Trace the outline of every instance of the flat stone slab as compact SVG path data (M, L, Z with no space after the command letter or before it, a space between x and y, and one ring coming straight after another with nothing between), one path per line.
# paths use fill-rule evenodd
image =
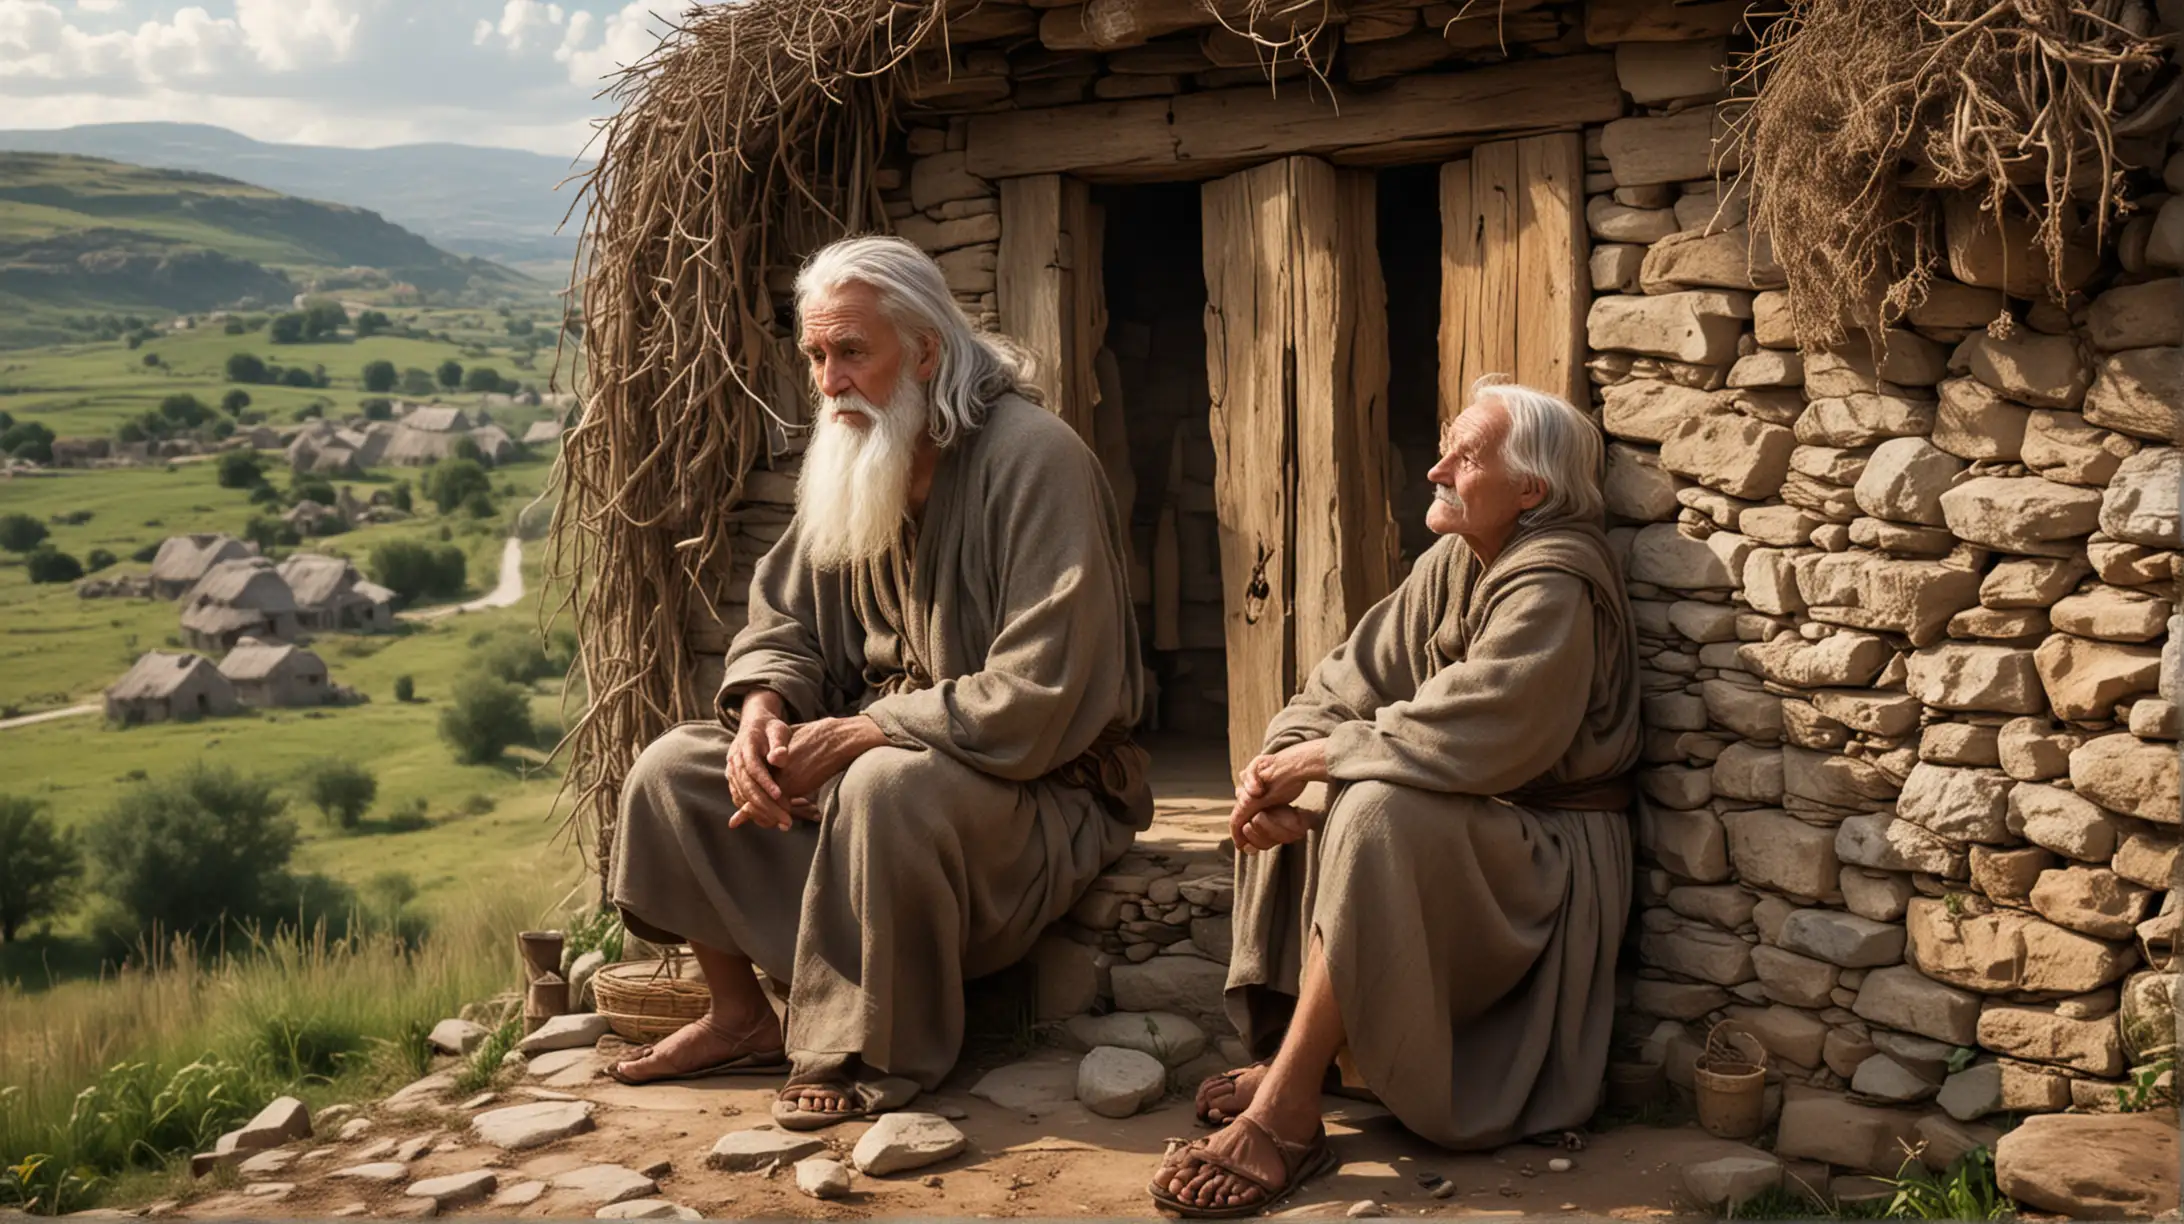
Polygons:
M372 1119L359 1117L350 1119L342 1124L336 1138L342 1142L355 1141L371 1131L375 1125Z
M753 1129L730 1132L721 1136L711 1148L706 1159L707 1166L714 1169L735 1172L755 1171L774 1163L790 1164L826 1149L826 1141L813 1134L774 1130Z
M1682 1170L1682 1180L1692 1198L1709 1207L1735 1207L1762 1193L1780 1186L1783 1180L1783 1163L1768 1153L1753 1149L1749 1155L1730 1155L1686 1165Z
M272 1150L261 1152L242 1162L238 1171L246 1177L269 1177L284 1171L298 1159L296 1153L283 1150Z
M882 1115L858 1141L852 1155L852 1162L859 1171L872 1177L921 1168L949 1158L961 1152L967 1145L967 1138L951 1123L933 1114L899 1112Z
M544 1145L594 1129L592 1116L595 1107L590 1101L567 1101L545 1101L488 1111L475 1116L470 1124L478 1140L509 1150L523 1150Z
M328 1177L378 1184L391 1184L406 1180L408 1176L408 1167L400 1162L381 1161L356 1165L329 1172Z
M492 1170L477 1170L425 1179L411 1184L404 1193L409 1197L434 1200L442 1209L464 1205L484 1199L497 1188L497 1176Z
M1079 1065L1075 1088L1076 1098L1093 1112L1109 1118L1123 1118L1131 1116L1163 1096L1166 1088L1166 1069L1158 1058L1143 1051L1113 1046L1101 1046L1090 1051Z
M428 1035L427 1042L439 1053L458 1056L468 1055L490 1035L487 1030L474 1022L457 1018L449 1018L438 1022Z
M454 1090L457 1074L456 1069L451 1068L424 1076L392 1094L382 1104L385 1109L397 1111L436 1108L444 1096Z
M516 1048L529 1057L561 1050L592 1047L611 1030L607 1018L596 1013L573 1013L548 1018L540 1028L519 1041Z
M1034 1114L1051 1111L1076 1101L1076 1061L1028 1060L1002 1066L985 1073L970 1090L971 1095L1016 1112Z
M551 1180L554 1190L572 1195L589 1205L610 1205L651 1195L659 1188L653 1179L623 1166L602 1163L555 1175Z
M698 1211L663 1199L647 1198L626 1201L602 1207L595 1214L595 1218L610 1220L664 1219L699 1220L705 1218Z
M1066 1036L1079 1048L1089 1050L1105 1046L1141 1051L1158 1059L1168 1067L1181 1066L1207 1050L1207 1036L1198 1024L1184 1016L1168 1012L1115 1012L1103 1016L1077 1015L1064 1022Z
M509 1208L527 1206L536 1201L548 1191L545 1181L529 1180L507 1187L495 1195L490 1205L494 1207Z
M300 1099L290 1096L282 1096L269 1103L253 1118L236 1132L235 1150L244 1152L257 1151L280 1146L292 1140L312 1137L312 1128L309 1109Z
M583 1066L593 1058L593 1051L588 1045L580 1048L557 1048L529 1058L525 1071L529 1077L537 1079L548 1079L572 1068Z

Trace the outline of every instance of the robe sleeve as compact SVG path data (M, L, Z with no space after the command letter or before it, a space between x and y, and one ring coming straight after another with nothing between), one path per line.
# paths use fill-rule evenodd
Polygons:
M793 519L785 533L757 564L749 594L747 623L731 644L720 689L715 700L716 713L723 725L733 730L739 721L741 700L754 689L769 689L783 698L791 722L805 722L824 714L827 673L817 623L820 596L817 571L806 560L800 545L800 522Z
M1315 666L1304 686L1269 724L1262 753L1273 753L1309 740L1326 738L1345 723L1373 718L1380 709L1414 695L1415 687L1405 643L1418 634L1432 631L1427 606L1433 600L1426 588L1438 572L1438 557L1423 558L1402 584L1363 614L1349 636Z
M989 555L996 571L995 635L979 671L879 698L864 710L896 744L929 748L996 777L1022 782L1035 779L1084 752L1117 715L1134 716L1114 699L1128 669L1128 598L1109 497L1092 455L1073 435L1061 440L1033 435L1004 462L992 465L976 529L987 533Z
M1327 735L1329 773L1336 782L1376 781L1436 792L1491 795L1509 792L1547 773L1568 751L1582 723L1594 677L1597 621L1586 583L1572 574L1547 573L1516 581L1498 597L1462 660L1437 671L1411 698L1386 704L1368 718L1346 722Z

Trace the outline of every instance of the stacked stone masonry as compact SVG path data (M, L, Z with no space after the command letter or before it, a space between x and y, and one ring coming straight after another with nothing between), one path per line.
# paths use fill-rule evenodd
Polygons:
M1894 1174L1904 1140L1951 1152L1992 1139L1979 1120L1995 1113L2114 1109L2133 1060L2172 1036L2128 1029L2126 1016L2168 1016L2178 843L2178 414L2184 403L2184 194L2184 160L2170 135L2161 176L2139 175L2142 208L2072 274L2078 292L2058 306L2025 281L2032 250L1952 209L1945 275L1880 345L1800 352L1770 247L1749 229L1744 196L1714 176L1722 54L1735 5L1607 4L1521 7L1504 47L1465 46L1460 22L1432 35L1413 4L1354 6L1344 38L1349 76L1613 47L1629 116L1586 132L1590 405L1608 436L1605 489L1642 642L1645 733L1638 892L1625 957L1624 1029L1683 1086L1710 1026L1734 1019L1759 1037L1779 1078L1780 1154ZM893 228L936 255L958 300L982 327L997 326L998 187L966 170L964 112L1134 97L1262 82L1264 69L1220 62L1222 34L1188 30L1099 54L1054 43L965 49L911 94L924 107L880 180ZM1166 865L1137 855L1104 878L1039 949L1043 1016L1091 1006L1181 1011L1218 1025L1228 894L1225 863ZM774 471L754 473L718 606L695 631L701 687L739 624L752 560L781 533L793 502L793 442ZM1057 9L983 8L1047 37Z

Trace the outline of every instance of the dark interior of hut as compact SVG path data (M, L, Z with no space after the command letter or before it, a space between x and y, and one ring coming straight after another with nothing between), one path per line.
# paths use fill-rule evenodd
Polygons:
M1227 699L1219 532L1214 499L1215 457L1210 429L1204 320L1206 302L1199 184L1172 182L1102 188L1095 194L1105 218L1103 286L1109 321L1106 339L1123 403L1136 493L1129 511L1140 632L1159 691L1155 727L1165 741L1198 741L1212 746L1217 761L1227 733ZM1436 165L1389 168L1378 173L1376 229L1387 298L1389 361L1388 411L1393 511L1399 523L1403 568L1433 541L1422 520L1430 495L1424 476L1437 457L1440 224Z

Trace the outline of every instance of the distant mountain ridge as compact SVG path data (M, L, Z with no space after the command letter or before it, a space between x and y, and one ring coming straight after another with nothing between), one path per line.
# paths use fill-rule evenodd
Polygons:
M564 273L576 246L574 222L566 234L555 233L575 197L576 184L555 187L587 166L562 158L518 150L442 143L400 145L368 149L262 142L218 126L181 123L112 123L47 130L0 130L0 150L78 154L146 166L212 173L309 199L337 201L370 210L450 251L524 265L543 278L558 279L542 265L555 261Z

